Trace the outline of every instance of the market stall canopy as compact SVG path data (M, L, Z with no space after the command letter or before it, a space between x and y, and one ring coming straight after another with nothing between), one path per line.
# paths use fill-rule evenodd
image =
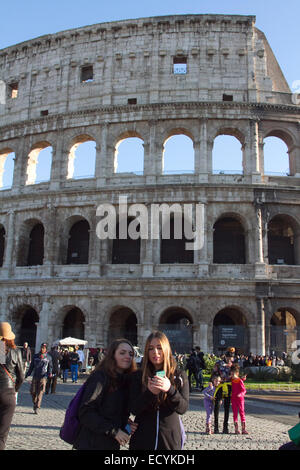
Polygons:
M53 346L62 345L69 346L82 345L86 345L88 341L71 337L67 337L65 338L60 340L56 340L53 344Z

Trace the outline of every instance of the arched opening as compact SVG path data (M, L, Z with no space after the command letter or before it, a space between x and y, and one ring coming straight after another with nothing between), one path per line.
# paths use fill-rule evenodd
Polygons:
M43 264L44 254L44 228L42 224L38 222L32 229L29 236L29 244L27 262L27 266L34 266Z
M183 217L182 213L178 218L173 213L167 221L163 221L161 241L161 251L160 255L162 264L175 263L193 263L194 259L194 250L186 250L186 244L191 242L185 236L184 224L189 224L189 221Z
M67 179L93 178L95 175L96 153L96 143L93 139L88 136L80 136L72 146L69 153L68 162L68 170Z
M138 175L143 174L144 168L144 149L143 140L139 137L134 136L130 137L127 137L121 140L117 143L115 148L114 165L114 173L134 173Z
M85 220L80 220L73 224L69 231L68 245L67 254L67 264L89 264L89 234L90 228L89 223Z
M292 346L293 342L300 339L300 316L297 312L287 308L279 308L272 316L270 323L270 353L274 351L276 355L281 356L282 352L290 354L296 349Z
M119 338L125 338L129 340L133 345L137 345L137 318L133 311L129 308L125 307L121 307L114 311L111 316L109 321L108 338L108 344L111 344L111 342Z
M0 226L0 267L4 266L3 265L4 258L5 242L5 230L3 226Z
M287 216L281 215L277 215L269 222L268 227L268 252L269 264L277 264L281 265L284 264L288 265L292 265L296 264L295 249L295 235L293 226L290 220Z
M12 187L13 181L14 168L15 154L11 149L5 149L0 151L0 190L10 189Z
M27 169L27 176L26 185L36 184L50 180L52 160L52 146L47 142L39 142L32 148L28 156Z
M69 337L73 337L79 339L84 339L84 327L85 319L83 313L78 307L74 307L69 310L64 319L62 333L62 338Z
M161 316L159 323L159 330L163 331L169 339L173 353L175 352L180 353L189 353L193 345L193 320L191 316L187 311L182 308L178 307L171 307L166 310Z
M221 134L214 139L212 155L212 172L215 174L243 174L244 171L243 166L243 151L241 147L241 141L236 137L232 135Z
M186 135L182 134L171 135L164 143L163 150L162 170L163 174L190 174L194 173L195 168L194 147L193 140Z
M249 353L249 333L246 319L242 312L236 308L232 307L226 307L217 313L214 319L213 326L213 350L215 354L223 354L228 347L235 347L238 353Z
M112 264L140 264L140 238L134 239L130 238L128 231L128 227L130 223L133 219L129 217L127 219L127 238L122 238L120 221L118 221L116 228L116 237L113 241L112 246ZM139 233L139 224L135 230Z
M44 252L44 229L43 225L39 220L35 219L27 219L22 225L19 232L18 252L17 257L17 266L32 266L39 265L43 264Z
M289 161L289 157L288 148L285 142L281 138L277 137L270 136L264 139L264 173L267 175L271 175L286 176L290 174Z
M245 238L244 229L241 223L236 219L232 217L223 217L214 224L213 241L213 262L223 264L245 264L246 260L245 247Z
M36 342L37 323L39 322L39 317L35 309L27 305L18 311L18 317L21 317L20 329L19 330L19 335L17 335L17 345L23 346L24 342L27 342L29 346L33 349L35 348Z

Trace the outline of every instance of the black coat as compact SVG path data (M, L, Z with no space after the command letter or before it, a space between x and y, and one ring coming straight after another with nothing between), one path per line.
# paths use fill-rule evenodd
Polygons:
M181 371L176 371L176 375L175 385L171 385L171 387L167 394L166 400L160 405L158 409L156 396L142 386L142 371L138 370L131 376L129 406L130 412L136 416L135 421L139 424L137 429L131 438L130 443L130 450L154 450L157 436L157 417L159 411L159 425L157 450L181 450L182 444L182 438L179 417L187 411L189 404L189 386L187 377L185 372Z
M126 376L120 375L117 378L116 386L112 388L110 378L102 371L96 371L89 377L79 410L79 419L81 427L74 446L77 450L117 450L121 447L114 437L118 429L124 429L127 423L128 417L127 409L128 393L128 382Z

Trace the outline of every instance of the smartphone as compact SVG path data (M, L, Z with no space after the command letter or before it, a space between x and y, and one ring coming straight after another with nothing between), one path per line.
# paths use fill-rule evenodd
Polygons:
M156 376L163 378L164 378L166 374L165 375L165 371L161 370L163 371L158 371L156 372Z
M130 435L131 433L131 428L130 424L127 424L125 427L125 429L126 433Z

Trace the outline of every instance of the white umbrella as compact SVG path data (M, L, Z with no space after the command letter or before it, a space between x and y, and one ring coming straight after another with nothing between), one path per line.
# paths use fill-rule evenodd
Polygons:
M66 338L59 340L56 341L52 344L55 345L61 345L70 346L79 345L83 345L87 344L87 341L85 340L75 338L71 337L66 337Z

